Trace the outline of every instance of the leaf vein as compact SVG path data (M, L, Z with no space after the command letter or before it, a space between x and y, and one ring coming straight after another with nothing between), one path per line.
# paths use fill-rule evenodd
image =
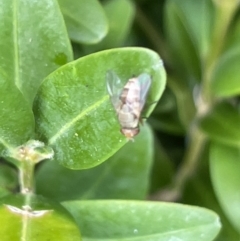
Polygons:
M74 118L70 121L65 124L56 134L49 139L49 144L52 145L56 142L58 138L70 128L78 121L83 117L89 113L93 110L95 109L106 101L109 97L108 95L104 95L103 98L96 102L95 103L84 110Z

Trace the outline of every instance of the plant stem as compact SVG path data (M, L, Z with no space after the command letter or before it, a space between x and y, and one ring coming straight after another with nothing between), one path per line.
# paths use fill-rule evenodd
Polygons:
M175 189L176 189L178 193L181 193L184 187L186 182L195 172L197 168L199 161L201 155L204 148L206 142L206 138L204 134L200 131L196 125L192 128L191 134L190 132L189 137L189 144L185 153L182 164L176 176L174 181L175 185Z
M236 10L236 6L230 5L226 10L226 6L220 5L216 7L216 16L211 45L211 49L205 61L205 65L203 70L202 85L202 90L199 97L199 101L196 105L197 109L197 113L195 119L197 119L203 115L212 108L215 102L214 96L212 96L211 89L211 82L213 71L224 46L225 38L228 28ZM176 196L178 198L187 180L192 176L195 171L197 167L199 158L204 147L206 142L206 138L196 125L191 131L189 135L189 144L187 149L181 166L175 178L174 183L174 193Z
M211 80L214 69L220 54L221 54L226 34L231 21L237 9L237 3L232 2L231 5L227 4L228 8L226 10L226 6L221 4L216 6L216 15L215 24L213 28L213 35L211 44L211 48L204 62L202 82L202 90L199 97L199 101L196 105L197 113L193 120L193 127L189 130L188 139L189 143L188 144L187 149L183 158L182 163L174 179L170 188L164 190L157 193L151 197L152 199L172 201L176 201L181 195L183 189L187 181L195 172L197 168L200 158L202 152L206 143L206 138L204 134L199 130L197 125L195 125L195 120L203 115L213 107L215 100L211 93Z
M151 199L156 200L170 201L174 201L178 200L181 196L183 190L187 181L193 176L197 168L202 152L205 146L206 140L206 138L204 134L199 130L197 125L194 125L191 129L191 130L188 136L189 137L188 142L187 149L183 158L182 163L179 169L172 182L171 186L163 190L161 190L150 197Z
M33 161L26 159L28 160L21 160L21 164L19 167L19 172L20 186L20 190L22 194L33 193L34 191L34 170L35 164Z
M9 155L13 160L16 160L15 163L19 170L19 174L20 190L22 194L32 194L34 191L34 168L37 163L43 160L52 158L54 154L54 151L50 148L45 146L42 142L35 140L29 140L29 141L22 145L12 149Z

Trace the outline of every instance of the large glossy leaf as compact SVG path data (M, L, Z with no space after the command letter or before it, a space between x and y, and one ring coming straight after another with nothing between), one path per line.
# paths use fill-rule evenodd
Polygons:
M67 211L59 204L39 196L32 196L16 195L14 196L7 196L1 199L0 200L0 224L1 222L0 231L1 241L18 241L22 240L27 241L41 241L45 240L58 241L81 241L79 230L74 221Z
M69 35L72 40L76 42L87 44L91 44L99 42L106 34L108 29L108 23L103 9L98 0L58 0L65 20Z
M171 50L172 54L172 62L175 63L175 69L181 73L188 73L192 77L199 78L200 72L199 65L200 67L200 59L204 58L209 48L211 30L212 20L212 6L211 1L206 0L198 1L185 0L185 1L172 0L168 0L166 5L165 14L165 28L169 46Z
M125 146L112 156L109 160L98 166L91 169L75 171L67 169L59 165L55 162L48 161L43 164L38 171L36 176L37 180L37 192L45 196L62 201L66 200L81 199L144 199L146 196L149 184L149 177L153 156L153 143L151 131L149 127L145 126L136 138L135 142L128 142ZM51 183L51 185L46 184Z
M239 110L231 105L223 102L217 105L208 113L202 118L200 119L199 124L202 130L208 135L210 139L215 140L219 142L224 143L228 145L232 145L239 146L240 142L240 119Z
M239 232L240 234L240 208L239 210L240 204L240 147L232 147L221 144L214 142L211 147L210 158L211 176L214 188L219 201L222 207L229 219Z
M0 121L0 155L4 157L11 148L22 144L28 140L33 137L34 131L34 117L32 111L27 102L19 90L14 84L14 83L7 78L6 74L0 70L0 108L1 112Z
M134 16L135 10L134 6L132 2L128 0L119 0L111 1L111 0L106 2L103 6L109 23L109 30L107 34L101 42L95 45L89 46L84 46L83 49L85 53L91 53L95 51L112 48L119 47L121 47L129 32L130 28L131 28Z
M0 57L0 65L5 71L10 81L14 82L23 93L31 105L41 82L47 75L60 66L72 60L72 53L69 41L62 16L61 15L58 5L55 0L44 0L40 1L24 0L8 0L10 1L0 0Z
M143 113L144 117L148 116L152 110L156 102L160 97L165 87L166 78L164 68L162 62L157 54L150 50L142 48L124 48L122 49L114 49L97 53L84 57L65 66L56 71L45 79L39 91L36 99L34 108L37 124L36 128L39 139L46 141L55 150L55 154L54 158L61 164L72 169L84 169L96 166L107 159L126 143L126 140L120 132L120 126L116 118L116 114L111 105L106 88L106 74L108 70L113 70L125 82L134 75L138 75L144 72L149 73L152 78L152 82L148 97L147 108Z
M239 65L240 59L240 50L239 48L235 48L223 55L219 61L214 71L212 79L212 93L220 97L228 97L232 96L237 95L240 93L240 83L239 79L240 73Z
M201 208L168 203L132 201L113 201L80 201L64 202L63 205L71 212L82 231L83 240L89 240L93 241L98 240L104 240L115 241L119 240L150 241L167 241L171 240L198 241L209 241L214 239L219 231L220 227L219 217L211 211Z

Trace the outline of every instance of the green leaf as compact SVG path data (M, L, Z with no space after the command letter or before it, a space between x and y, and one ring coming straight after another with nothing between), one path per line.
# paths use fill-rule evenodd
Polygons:
M213 73L212 80L212 93L219 97L229 97L240 94L240 83L239 79L240 73L239 65L240 59L240 48L238 47L229 51L221 57Z
M203 152L201 156L201 163L200 161L197 169L185 185L184 192L182 193L181 202L185 204L189 204L193 205L207 208L217 213L219 216L222 224L222 228L220 233L214 241L233 241L240 240L240 233L237 232L228 220L223 211L217 199L212 186L212 182L210 178L209 167L209 145L206 145Z
M29 105L19 90L6 76L0 69L0 108L1 112L0 125L0 155L5 156L10 149L14 147L22 144L28 140L33 137L34 131L34 117Z
M227 216L234 226L240 234L240 208L239 210L240 204L240 177L239 173L240 169L240 147L232 147L221 144L216 142L211 145L210 160L210 164L211 176L215 192L220 203Z
M176 115L176 111L178 113L179 119L181 123L185 130L186 132L194 119L196 110L195 109L195 105L193 97L193 90L190 86L189 88L189 83L187 83L183 81L178 78L172 76L168 78L168 85L174 94L175 98L176 98L177 110L171 113L175 115Z
M226 39L224 40L226 41L224 51L230 51L239 47L240 35L240 20L238 17L236 20L231 23L231 28L230 28Z
M185 133L184 129L183 124L182 124L178 114L180 110L178 112L178 107L177 96L182 96L182 92L178 89L179 93L175 93L175 96L172 90L167 86L161 98L161 100L156 107L152 115L149 120L150 124L152 125L155 130L172 133L177 135ZM169 80L170 80L168 75L168 86L169 84ZM181 98L182 102L184 98Z
M189 73L188 74L190 77L195 76L195 78L199 78L200 74L200 60L204 59L209 49L213 13L213 9L211 1L207 0L197 1L186 0L181 2L177 0L169 0L166 5L165 14L165 26L167 39L170 49L172 53L172 61L175 65L176 70L183 74Z
M69 35L72 40L79 43L90 44L96 43L100 41L107 34L108 26L107 20L105 14L101 5L97 0L58 0L62 12L64 17Z
M109 96L106 89L106 74L108 70L113 70L125 82L134 75L138 75L145 72L151 75L152 81L145 110L143 116L147 117L154 108L154 104L160 97L165 87L166 79L164 68L162 62L157 54L150 50L142 48L123 48L104 51L84 57L65 66L59 69L45 79L39 91L35 102L34 109L37 124L36 128L39 139L45 140L54 149L55 153L54 159L64 166L73 169L86 169L97 165L109 158L121 147L126 143L126 139L120 132L120 126L117 120L115 111L110 103Z
M20 195L8 196L0 199L0 224L1 222L0 231L1 241L17 241L21 240L28 241L41 241L45 240L60 241L81 241L80 233L74 221L68 212L59 204L41 197L32 195L26 196L18 194Z
M95 45L91 46L83 46L83 49L85 53L91 53L100 50L112 48L121 47L129 32L132 25L135 13L135 9L134 5L131 1L127 0L115 0L113 1L108 1L104 4L104 8L109 24L109 30L107 34L103 40L99 43Z
M151 131L149 127L145 126L133 142L128 143L107 161L100 165L94 168L86 170L75 171L67 169L54 162L48 161L43 164L38 170L36 178L36 187L37 193L39 193L50 198L61 201L77 199L142 199L146 198L149 182L149 177L153 156L153 139ZM47 183L51 183L51 185L47 185ZM84 185L78 185L84 183Z
M207 134L210 139L229 145L239 146L240 144L240 119L239 110L231 105L223 102L217 105L202 118L199 121L200 128Z
M17 190L18 184L17 173L12 167L5 165L1 164L0 167L0 197L2 197L9 194L14 191Z
M61 14L57 4L55 0L45 0L39 1L25 0L11 1L0 0L0 56L0 66L6 73L10 81L14 82L22 92L31 105L41 81L51 72L60 66L72 60L72 52L70 44Z
M203 208L180 205L181 204L153 202L129 201L102 201L80 201L64 202L63 204L73 216L81 229L84 240L89 240L93 241L98 240L104 240L115 241L119 240L150 241L160 241L178 240L191 241L209 241L215 238L220 229L220 224L218 216L211 211Z

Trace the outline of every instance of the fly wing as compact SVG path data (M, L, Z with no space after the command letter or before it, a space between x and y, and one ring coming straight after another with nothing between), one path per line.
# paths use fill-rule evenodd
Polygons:
M151 78L149 74L144 73L142 74L137 77L138 79L138 80L140 87L140 103L141 111L145 103L147 94L151 85Z
M106 75L106 78L107 90L110 96L111 101L113 105L116 110L118 109L120 100L119 97L121 93L122 89L122 86L120 78L118 77L114 71L110 70L109 70Z

